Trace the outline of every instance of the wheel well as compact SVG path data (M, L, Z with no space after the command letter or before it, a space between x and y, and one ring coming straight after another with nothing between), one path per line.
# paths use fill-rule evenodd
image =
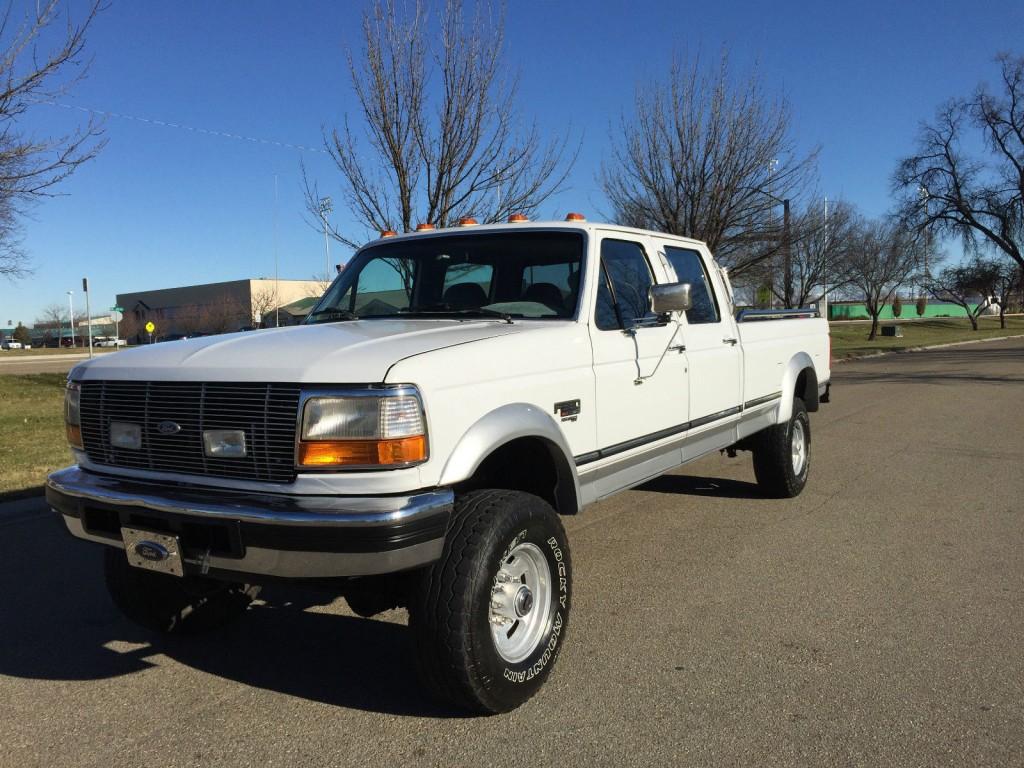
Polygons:
M819 401L817 377L813 368L804 368L797 377L794 390L794 396L802 399L808 412L816 412L819 408Z
M471 477L456 486L456 492L485 488L495 488L524 491L543 498L560 514L574 514L579 510L572 469L558 447L541 437L521 437L504 444L492 452L477 468Z

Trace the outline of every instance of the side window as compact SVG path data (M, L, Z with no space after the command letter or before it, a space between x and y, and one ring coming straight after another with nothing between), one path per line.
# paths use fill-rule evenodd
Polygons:
M649 307L648 291L653 281L651 271L642 247L634 242L606 239L601 244L601 270L595 315L595 324L599 330L619 330L631 327L639 320L655 318Z
M716 323L720 321L720 315L711 284L699 253L694 250L675 247L665 247L665 254L674 269L679 282L691 283L692 308L686 312L688 324Z
M398 258L375 258L366 263L358 275L352 309L356 314L368 316L383 314L390 314L409 307L413 265L409 260Z

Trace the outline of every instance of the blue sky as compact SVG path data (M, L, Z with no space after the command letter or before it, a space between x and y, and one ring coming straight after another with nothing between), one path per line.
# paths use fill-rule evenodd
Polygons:
M992 58L1000 49L1024 54L1024 2L996 0L984 3L922 1L837 3L625 1L574 3L508 0L506 78L518 82L520 111L548 134L572 128L582 139L581 152L566 189L544 207L545 214L581 209L593 218L606 206L595 177L608 148L610 127L632 106L634 85L664 75L674 52L699 52L712 58L726 45L738 71L758 62L767 87L790 99L798 144L805 149L821 144L820 189L831 198L845 197L870 216L884 213L890 205L889 176L897 159L910 150L917 125L943 101L997 75ZM306 278L324 269L323 238L303 222L300 159L325 192L336 192L336 172L325 154L107 117L107 149L60 188L62 195L38 206L24 226L24 244L34 261L35 275L13 284L0 279L0 323L34 320L44 305L65 300L68 289L81 301L81 276L90 276L94 311L110 306L118 292L268 275L274 272L275 173L278 180L278 248L281 277ZM321 147L321 127L337 125L354 106L345 65L345 47L358 44L361 3L248 0L144 3L114 0L98 20L88 43L94 61L87 79L64 100L67 104L315 148ZM83 113L41 104L23 122L25 131L51 134L72 129Z

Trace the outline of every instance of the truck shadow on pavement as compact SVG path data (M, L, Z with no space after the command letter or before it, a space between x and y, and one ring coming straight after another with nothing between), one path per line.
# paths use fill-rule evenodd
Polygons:
M678 494L696 496L710 496L722 498L745 499L764 499L765 495L755 483L730 479L674 474L665 474L637 486L634 490L671 494Z
M101 548L71 539L57 519L49 515L0 527L0 582L7 592L0 610L0 675L39 680L88 681L124 677L122 697L133 697L132 672L167 666L163 674L174 676L173 662L231 681L337 706L398 715L452 718L462 714L431 701L418 685L412 659L412 642L404 624L339 615L316 608L332 603L333 595L302 587L266 587L258 603L240 621L210 634L165 638L140 629L122 617L110 601L103 586Z

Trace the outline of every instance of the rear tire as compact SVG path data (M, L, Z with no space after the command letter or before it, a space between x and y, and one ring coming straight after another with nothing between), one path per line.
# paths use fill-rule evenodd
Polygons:
M414 634L418 669L422 682L435 696L462 709L483 714L505 712L520 706L538 691L551 672L564 641L571 604L572 571L567 537L556 512L543 500L531 494L505 490L477 490L457 498L441 559L426 571L410 607L410 627Z
M226 624L242 615L259 592L259 586L228 582L197 576L176 577L139 569L129 564L123 550L104 546L104 570L107 589L116 607L130 620L148 630L165 634L179 634L211 630Z
M811 435L809 418L803 399L794 398L792 415L788 422L771 427L760 433L753 452L754 470L758 485L767 496L778 498L793 498L801 493L808 479L811 455Z

